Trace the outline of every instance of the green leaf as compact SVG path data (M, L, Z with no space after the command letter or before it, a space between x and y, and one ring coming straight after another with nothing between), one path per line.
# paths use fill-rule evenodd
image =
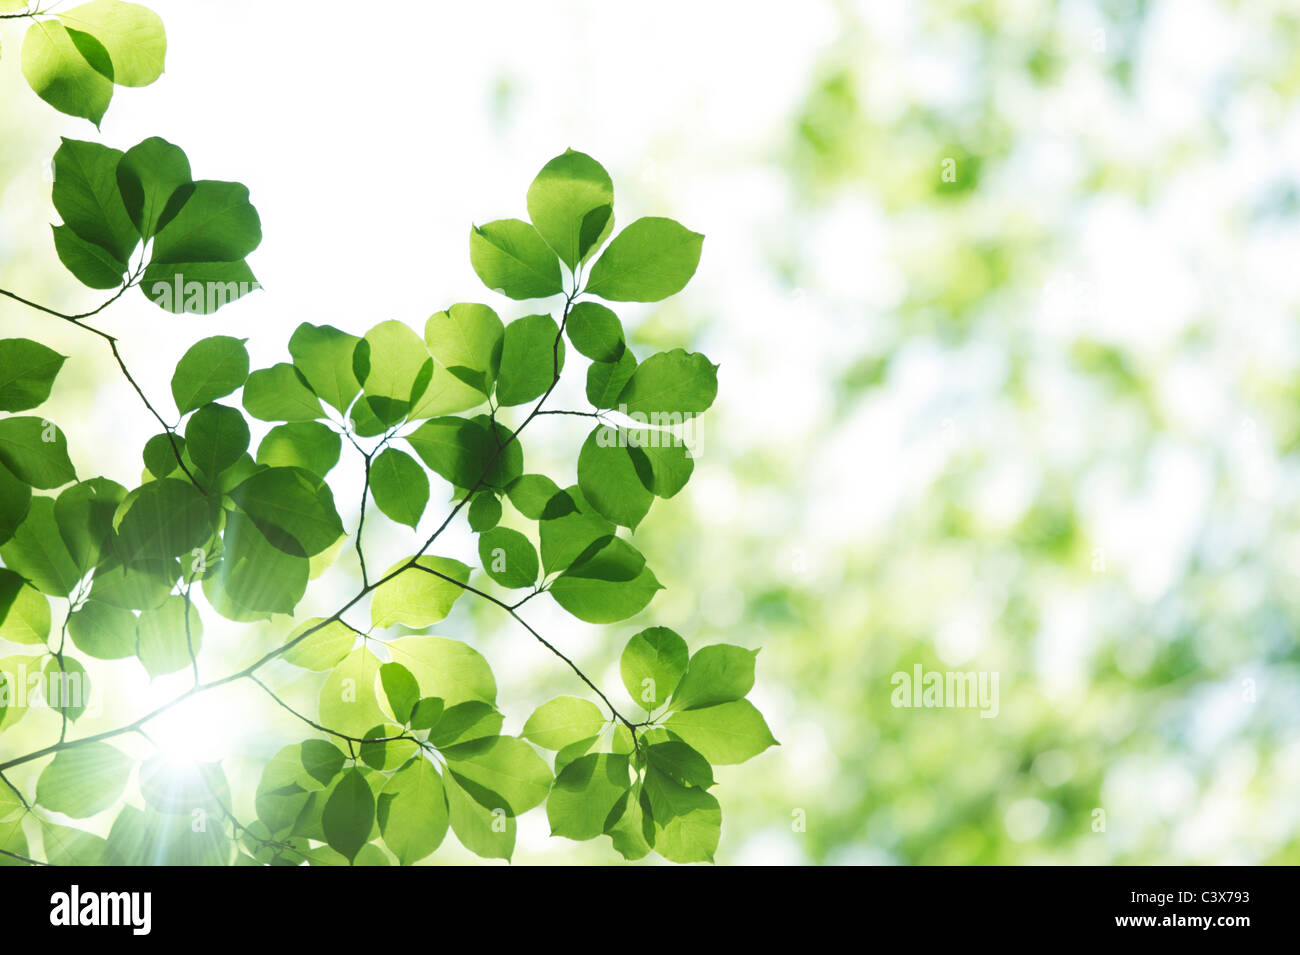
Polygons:
M430 730L439 722L445 710L445 705L443 699L436 697L423 697L417 701L409 720L410 726L413 730Z
M130 773L131 762L123 753L107 743L90 742L60 751L41 773L37 783L37 803L46 809L75 818L87 818L113 805L124 789Z
M650 765L680 784L708 788L715 785L711 766L703 756L686 744L678 740L669 740L663 742L651 744L645 750L647 760Z
M429 734L428 741L438 749L457 744L499 735L505 718L494 706L481 700L469 700L445 708Z
M703 647L693 655L685 674L673 695L672 704L675 710L699 708L742 699L754 685L755 659L758 651L727 644L717 644Z
M243 402L245 408L252 416L265 421L303 422L312 421L325 416L317 396L310 389L302 375L293 364L279 363L271 367L252 372L244 383Z
M567 266L571 269L596 246L598 239L612 229L613 184L606 170L590 156L570 149L546 164L530 186L527 195L527 205L530 218L541 236ZM591 225L587 217L595 210L602 210L598 215L603 221L594 240L590 234ZM584 236L584 224L589 228Z
M547 504L561 491L549 477L537 474L528 474L521 476L510 485L507 492L512 505L524 516L534 520L541 519Z
M314 393L341 413L346 411L362 387L353 370L353 356L360 339L331 326L315 326L308 323L301 323L290 338L288 347L295 366L303 375Z
M165 559L186 554L207 541L212 531L212 507L189 482L181 479L167 478L148 483L131 494L123 506L127 508L118 523L118 541L120 554L131 560Z
M248 424L238 409L215 403L209 403L198 409L187 422L185 434L187 455L208 478L214 478L236 463L249 447L250 435Z
M512 737L494 736L442 748L442 753L452 774L463 784L468 782L504 797L506 807L516 816L539 804L546 799L552 780L550 769L533 748L525 741Z
M244 385L249 376L249 357L243 340L227 336L213 336L204 339L191 346L177 364L171 383L171 389L178 410L182 415L227 395Z
M249 201L249 190L240 183L201 180L181 187L173 196L163 217L170 216L173 207L179 205L179 210L158 232L154 239L151 264L169 264L223 262L240 262L260 244L262 235L259 214Z
M743 699L700 708L680 711L670 716L664 725L714 765L728 765L744 762L777 743L760 713L749 701Z
M137 620L133 612L96 600L89 600L68 617L68 633L74 645L83 653L99 659L119 659L135 656L137 648Z
M107 839L72 827L61 826L42 820L41 827L46 860L53 866L102 866L106 864Z
M32 497L32 490L29 484L18 479L4 464L0 462L0 546L11 539L27 515Z
M415 528L418 524L429 499L429 481L424 469L410 456L394 448L386 448L370 465L370 490L379 509L393 521Z
M671 218L645 217L635 221L616 236L593 266L584 289L588 293L612 301L657 302L682 290L689 281L698 266L704 237L685 228Z
M365 398L371 410L384 425L389 426L403 420L424 392L432 375L433 363L421 338L403 322L389 320L374 326L357 345L353 359L353 372L364 388Z
M108 554L115 512L127 496L126 488L105 478L96 478L65 488L56 500L54 512L60 534L78 569L89 570L99 564Z
M343 775L331 793L323 809L321 821L327 843L351 862L368 840L375 821L375 799L369 784L359 770L353 769Z
M470 259L475 272L488 288L516 300L548 297L563 292L559 262L533 226L519 219L503 219L472 227L470 237Z
M589 402L597 409L615 409L624 387L637 368L637 361L631 350L627 348L616 362L597 362L590 365L587 372L586 393Z
M263 439L257 450L257 463L273 467L299 467L323 478L337 463L340 456L342 440L338 434L321 422L294 422L273 427Z
M229 865L232 844L226 835L225 827L211 824L195 832L192 817L185 815L165 814L150 810L142 811L128 805L118 814L108 837L106 861L109 866L174 866Z
M399 663L390 662L382 665L379 672L381 683L391 710L395 718L403 724L408 722L416 704L420 698L420 690L415 678L406 667Z
M647 432L628 431L629 444L635 451L634 460L638 465L638 473L646 487L659 497L670 498L679 492L689 480L694 468L694 460L690 451L681 439L667 431L652 430Z
M416 565L395 573L408 562L403 561L390 568L384 574L385 579L394 574L374 589L371 602L372 626L385 629L399 623L418 630L443 620L465 590L452 581L468 582L470 569L466 564L448 558L423 556L414 561Z
M537 554L531 542L519 531L503 527L497 527L480 534L478 549L483 569L497 583L508 588L532 587L536 582L539 568Z
M173 314L210 314L260 288L260 284L245 261L229 261L165 263L154 261L147 266L140 281L141 292L155 305Z
M547 815L552 835L578 840L594 839L616 823L626 803L631 786L628 756L601 753L583 756L568 764L557 777L547 803Z
M486 416L470 419L449 416L426 420L405 439L430 469L457 487L471 489L483 484L489 487L505 487L523 470L523 456L519 440L510 440L511 432L500 424L496 424L496 437L489 429L490 421Z
M625 335L619 318L613 311L602 305L592 302L579 302L571 308L566 325L566 330L570 341L580 353L596 362L617 362L626 349Z
M165 222L162 217L171 198L179 188L192 182L191 169L185 153L178 147L159 137L150 137L126 152L116 166L116 181L128 215L140 235L146 240L150 239Z
M0 411L12 412L28 410L37 407L48 399L54 380L67 358L42 344L25 338L0 339Z
M537 708L525 723L521 736L544 748L558 751L577 742L597 736L604 728L606 721L598 707L590 701L570 696L562 696L551 700Z
M318 554L335 543L344 532L329 486L320 477L300 468L272 467L255 473L231 491L230 497L257 525L270 542L287 553L307 557Z
M139 241L139 234L130 218L117 185L116 171L124 153L98 144L64 138L54 157L55 179L52 191L53 204L67 227L83 240L104 249L115 262L127 263ZM57 24L50 24L52 30L62 30ZM32 30L41 29L39 23Z
M48 599L12 570L0 567L0 638L14 643L44 645L49 635L51 624L51 613Z
M650 845L646 842L644 820L641 805L641 791L639 785L634 787L628 798L623 813L614 825L608 828L607 833L610 837L614 849L620 853L626 860L633 861L643 858L651 851Z
M311 777L323 786L329 786L342 770L346 759L345 755L337 746L326 740L313 739L304 741L301 745L301 762L304 769Z
M142 87L153 83L163 73L166 48L166 38L162 20L151 10L140 5L112 0L96 0L59 14L60 20L69 27L93 35L102 45L111 60L112 68L108 78L118 85L129 87Z
M490 394L499 370L504 326L496 312L483 304L460 303L430 317L425 328L425 342L430 352L439 365L464 388L470 389L474 393L468 398L475 404L464 404L465 408L472 407Z
M551 586L549 591L559 605L579 619L591 623L610 623L624 620L638 613L648 605L655 593L663 588L649 568L645 568L631 581L610 581L574 576L567 573L556 580Z
M301 634L312 628L317 628L283 654L283 659L296 666L315 671L322 671L331 669L350 653L356 642L357 634L341 621L335 620L326 622L325 618L311 618L295 629L286 642L291 643Z
M467 702L495 703L496 683L488 664L481 654L462 642L438 637L414 636L388 641L386 645L394 661L402 663L415 677L423 693L443 699L447 709L439 725L448 722L452 710L459 704Z
M228 517L223 539L224 551L216 573L203 579L204 594L218 612L230 619L245 622L266 617L272 613L291 613L305 592L311 567L305 557L289 553L269 540L252 520L237 512ZM284 534L277 534L277 540L283 542Z
M711 406L717 394L717 368L704 355L677 349L652 356L635 369L618 398L619 410L639 420L645 415L650 424L676 424L676 416L703 412Z
M400 865L411 865L430 855L444 840L449 824L447 797L441 775L427 759L420 757L413 760L392 776L381 791L378 802L378 821L385 844L397 857Z
M701 861L712 862L720 836L721 814L717 800L703 789L683 785L652 766L646 769L641 809L649 809L648 815L653 827L653 848L670 861L681 863Z
M451 829L465 848L483 858L510 858L514 848L516 833L516 821L503 797L472 783L458 781L454 774L448 773L443 778L447 801Z
M580 451L578 461L578 484L583 494L597 512L614 523L634 529L649 511L654 496L642 478L642 471L649 471L648 461L641 455L642 468L633 456L640 452L628 446L624 430L600 424L589 434Z
M25 35L21 53L22 72L33 91L60 112L89 120L98 127L112 99L113 83L89 62L74 38L75 31L68 31L59 21L41 20L33 23ZM98 45L94 39L82 34L80 38L84 46ZM99 51L104 57L103 47L99 46ZM98 62L100 57L93 53Z
M138 656L151 678L183 670L191 666L192 654L197 654L201 646L203 629L199 613L182 595L169 596L159 607L143 611L138 619Z
M0 461L14 476L36 489L54 489L77 478L67 452L66 437L52 422L36 417L23 416L0 419Z
M163 432L153 436L146 442L142 452L142 458L146 470L154 478L168 477L179 471L179 460L184 460L185 442L183 437L169 432Z
M79 237L65 225L51 226L57 255L66 268L83 284L92 289L106 290L119 288L124 284L127 263L114 257L112 253Z
M318 705L321 724L337 732L360 738L372 727L385 721L379 705L375 684L381 661L371 652L363 646L352 651L330 673L321 689Z
M485 491L475 495L470 504L467 514L468 523L473 531L480 533L491 529L499 523L502 513L502 509L500 501L495 494L489 491Z
M27 514L11 539L0 547L0 557L6 566L24 577L40 590L49 595L67 597L83 576L60 536L54 514L54 502L51 498L33 496Z
M613 524L594 512L576 486L555 495L547 502L539 524L540 550L544 570L547 574L565 570L585 555L601 548L614 536L616 529Z
M668 701L687 669L689 656L686 642L674 631L665 627L654 627L640 631L629 640L620 658L620 673L630 696L648 711L653 711Z
M43 697L50 708L61 713L71 721L76 721L85 711L90 700L91 685L84 667L80 662L65 653L60 664L60 659L54 655L47 659L42 672L42 687Z
M565 355L564 344L554 319L547 315L531 315L515 320L506 326L502 346L500 370L496 386L496 397L501 406L519 405L540 397L552 384L563 368Z

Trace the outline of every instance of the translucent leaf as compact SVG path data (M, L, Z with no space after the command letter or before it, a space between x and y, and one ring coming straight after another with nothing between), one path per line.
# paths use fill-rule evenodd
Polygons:
M51 613L48 599L12 570L0 567L0 638L14 643L43 645L49 636L51 624Z
M385 844L397 857L400 865L410 865L427 857L442 843L449 825L447 797L440 774L427 759L419 756L397 772L388 780L378 799L378 821Z
M29 484L18 479L4 464L0 462L0 545L4 544L12 538L28 513L32 497L32 489Z
M606 721L599 708L590 701L570 696L561 696L539 706L525 723L521 735L532 742L547 749L560 750L579 741L597 736L604 728Z
M248 189L239 183L202 180L182 187L174 194L164 215L170 215L172 205L180 208L154 238L152 264L240 262L260 244L262 235L259 215L250 202Z
M545 801L553 777L546 763L527 742L513 737L495 736L447 747L441 750L450 771L462 785L468 782L502 796L512 815L518 815Z
M685 228L673 220L659 217L645 217L635 221L614 238L593 266L585 285L585 291L611 301L657 302L682 290L689 281L698 265L704 237Z
M215 478L236 463L249 447L250 435L248 424L238 409L216 403L209 403L198 409L187 422L185 433L187 455L208 479Z
M429 499L429 482L425 471L413 458L401 451L390 447L381 452L370 465L370 488L378 509L394 521L414 528L419 522Z
M637 362L631 350L627 348L616 362L596 362L590 365L587 372L586 393L589 402L597 409L615 409L618 404L618 399L637 367Z
M385 321L371 328L357 345L353 357L353 373L362 385L369 408L385 425L395 424L404 418L423 394L432 376L433 364L422 339L403 322Z
M673 416L703 412L711 406L717 394L717 368L704 355L677 349L655 354L639 365L628 380L618 398L619 410L631 416L645 416L650 424L667 424L681 423Z
M645 757L648 764L681 784L708 788L715 785L711 767L706 759L691 747L679 740L667 740L662 742L654 743L645 748Z
M673 710L698 708L742 699L754 685L755 659L758 651L727 644L717 644L701 648L692 656L685 674L673 694L672 705Z
M448 773L443 779L448 805L450 827L465 848L483 858L510 859L514 848L517 824L503 797L472 783L459 781L454 774Z
M54 501L45 497L32 497L28 513L11 539L0 547L0 557L6 566L24 577L41 591L52 596L67 597L83 575L60 537L54 515Z
M285 643L291 643L302 633L314 627L314 631L284 653L282 658L293 665L315 671L324 671L332 668L352 651L358 636L341 621L324 622L324 618L312 618L295 629Z
M153 83L163 73L166 49L166 38L162 20L149 8L119 0L96 0L90 3L59 13L59 19L67 26L93 35L104 47L112 63L111 80L118 85L129 87L142 87Z
M642 468L638 468L638 461L633 455L640 452L628 446L624 430L600 424L589 434L580 451L578 459L578 485L586 499L597 512L614 523L634 529L649 511L654 495L641 473L649 470L648 461L641 455Z
M68 618L68 633L74 645L83 653L99 659L119 659L134 656L137 648L137 619L131 611L96 600L88 600Z
M519 531L503 527L496 527L481 534L479 538L478 549L484 571L497 583L508 588L532 587L536 582L539 568L537 553L531 542Z
M54 513L61 537L78 569L85 571L95 567L109 554L114 515L126 496L126 488L106 478L94 478L65 488L56 499Z
M337 464L341 453L342 438L325 424L314 422L293 422L273 427L262 440L257 450L257 463L273 467L298 467L323 477Z
M482 492L475 495L468 508L467 517L471 530L480 533L489 530L497 525L502 515L502 509L500 501L493 492Z
M244 340L226 336L213 336L201 340L189 348L177 364L171 383L171 389L178 410L182 415L233 392L244 384L249 375L249 358Z
M341 413L346 411L361 388L353 369L353 356L359 338L328 325L318 326L302 322L293 333L288 346L295 366L303 375L314 393Z
M102 290L115 289L123 285L126 279L127 263L114 257L112 253L79 237L65 225L52 226L56 252L63 265L84 285L90 288Z
M461 562L441 557L419 557L416 561L417 567L409 567L379 585L373 592L371 603L371 615L373 627L384 628L400 623L417 629L429 626L445 618L453 605L465 590L445 577L464 583L469 579L469 568ZM388 577L405 565L405 560L388 569L383 576Z
M75 818L86 818L106 809L115 803L125 787L131 768L131 761L119 750L104 742L89 742L59 751L41 773L37 783L37 801L42 807Z
M546 164L531 184L527 194L527 205L530 218L539 233L570 270L598 244L599 238L612 230L613 185L608 174L602 166L588 155L570 149ZM602 225L595 239L588 235L584 236L584 226L593 210L601 210Z
M676 633L667 627L653 627L639 632L627 642L620 659L620 672L629 696L649 712L663 705L672 695L688 666L689 657L687 643Z
M625 335L619 318L611 309L594 302L579 302L571 308L566 324L566 330L570 341L580 353L596 362L617 362L626 349Z
M406 667L399 663L390 662L382 665L379 672L382 687L393 716L402 723L407 723L420 697L420 689L415 678Z
M266 369L260 369L251 373L244 384L243 401L244 407L252 416L265 421L305 422L325 417L319 401L293 364L280 363Z
M0 462L18 479L36 489L54 489L76 479L76 474L68 456L66 439L62 431L43 418L21 416L0 419Z
M186 669L191 666L191 653L197 654L201 646L203 629L199 612L179 594L170 597L158 607L141 612L138 622L138 656L152 678Z
M776 742L758 710L746 699L695 709L676 712L663 724L714 765L729 765L743 762L762 752Z
M426 324L425 341L430 353L448 375L474 393L471 400L484 398L490 394L499 370L504 326L496 312L486 305L462 303L432 315ZM474 404L465 404L466 409Z
M534 520L541 520L546 506L560 491L557 485L547 476L535 474L520 475L506 490L512 505L524 516Z
M60 112L90 120L98 127L110 103L113 92L113 82L88 61L69 30L55 20L42 20L33 23L26 33L21 50L21 67L28 84L40 97Z
M549 315L531 315L515 320L506 326L502 345L501 364L496 386L496 398L503 407L526 403L540 397L551 385L564 366L565 348L556 323Z
M207 542L213 530L211 505L188 481L174 478L165 478L142 486L128 497L118 524L118 553L131 560L165 559L186 554Z
M321 690L319 698L319 722L337 732L360 738L372 727L385 720L379 705L376 687L376 679L381 662L374 654L363 646L353 651L331 671Z
M670 861L681 863L704 861L712 862L720 836L721 813L717 799L701 788L684 786L654 767L646 769L641 805L653 827L653 848Z
M557 777L547 802L546 811L552 835L578 840L593 839L600 835L616 821L626 803L631 784L628 757L602 753L582 756L567 765Z
M344 774L328 797L322 812L321 823L328 844L351 862L368 840L375 819L375 800L369 784L359 770L353 769Z
M471 228L469 244L471 263L476 273L488 288L517 300L548 297L563 292L560 267L555 254L531 224L517 219L502 219Z
M230 497L257 525L270 542L287 553L303 556L316 555L335 543L343 533L342 523L335 508L331 491L320 477L300 468L272 467L253 474L231 491Z
M115 171L118 188L129 217L142 237L147 240L153 236L159 227L166 224L163 215L172 197L179 188L192 182L190 165L183 150L159 137L151 137L128 150L118 163Z
M13 412L28 410L37 407L48 399L54 380L67 358L42 344L25 338L0 339L0 411Z
M467 702L495 703L497 686L492 672L483 656L463 642L431 636L414 636L388 641L386 645L395 661L403 664L415 677L423 693L441 698L447 707L439 726L448 721L452 710L456 705Z

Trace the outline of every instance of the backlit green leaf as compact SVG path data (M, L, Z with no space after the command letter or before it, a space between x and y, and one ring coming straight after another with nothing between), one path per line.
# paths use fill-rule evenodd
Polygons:
M206 404L231 393L244 384L249 375L249 357L243 340L227 336L214 336L204 339L191 346L177 364L171 383L171 390L179 412L183 415Z
M476 273L488 288L517 300L546 297L563 292L560 267L556 256L532 225L517 219L502 219L471 228L469 245L471 263Z
M611 301L657 302L678 292L688 283L698 265L704 237L685 228L673 220L659 217L645 217L635 221L614 238L593 266L585 286L585 291Z

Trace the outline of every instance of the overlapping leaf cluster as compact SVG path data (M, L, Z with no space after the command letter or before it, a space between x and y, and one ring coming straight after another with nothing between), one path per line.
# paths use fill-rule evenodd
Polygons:
M471 229L470 262L488 287L516 301L542 300L532 313L506 321L487 304L459 303L433 314L420 330L388 320L360 334L304 322L289 340L287 361L252 370L244 340L217 334L198 341L180 358L171 381L174 417L144 401L164 427L142 449L142 477L130 487L103 477L77 479L59 428L31 412L46 399L65 358L35 340L0 340L0 636L27 652L0 659L0 734L34 706L12 675L33 672L61 720L57 738L23 756L0 749L0 854L19 862L30 852L22 821L36 816L46 862L66 863L412 864L434 853L450 829L463 845L484 858L510 858L519 815L544 804L553 834L580 841L606 835L626 859L656 852L675 862L712 860L721 830L712 767L745 761L776 742L746 695L754 683L754 652L724 644L697 650L667 628L642 629L626 643L620 669L637 716L628 714L523 619L518 608L543 593L583 622L616 623L640 613L662 586L630 537L653 503L681 491L695 464L676 426L713 404L717 368L703 356L673 349L637 360L616 312L593 300L656 302L683 289L696 269L703 237L666 218L641 218L614 234L613 183L595 160L572 150L547 163L527 193L528 220L504 219ZM170 301L174 311L213 312L211 286L254 279L244 260L260 241L259 219L242 185L193 180L184 152L158 138L124 152L66 139L57 156L55 247L70 272L91 288L198 287ZM281 749L264 768L252 802L256 818L241 823L220 763L180 769L158 757L135 766L113 739L166 718L170 703L120 729L78 738L73 729L92 701L83 661L135 658L151 677L192 670L191 695L248 678L312 729L309 738ZM278 647L244 670L202 682L200 590L209 608L234 622L275 621L293 615L311 580L342 553L348 536L328 482L346 443L357 450L366 480L354 543L362 586L333 616L301 622ZM517 736L504 735L496 682L486 659L468 644L428 633L465 594L494 603L567 664L595 699L566 695L540 706ZM586 415L595 426L577 453L575 483L527 469L523 431L537 414ZM368 506L418 533L407 558L377 575L366 567L363 534ZM276 661L322 675L316 712L292 711L268 684ZM586 359L587 410L544 409L566 366L566 342ZM451 520L465 520L478 538L479 568L433 552ZM50 819L49 812L81 820L112 810L117 812L107 839ZM47 757L30 794L10 782L4 771ZM428 512L435 497L452 501L444 520ZM368 625L347 619L368 602ZM200 810L221 824L191 827ZM51 603L66 611L56 627Z

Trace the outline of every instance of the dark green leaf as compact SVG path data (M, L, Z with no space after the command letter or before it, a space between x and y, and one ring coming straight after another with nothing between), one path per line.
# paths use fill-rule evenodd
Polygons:
M625 350L620 358L614 362L596 362L590 365L587 372L586 393L589 402L597 409L614 409L625 386L637 368L637 362L630 348Z
M566 330L570 340L580 353L596 362L617 362L626 350L625 335L619 318L613 311L602 305L592 302L580 302L572 307L566 325Z
M163 432L152 437L147 441L142 452L143 462L147 471L155 478L168 477L180 470L180 463L187 460L185 456L185 440L183 436Z
M701 861L712 862L720 836L721 814L717 800L704 790L693 786L685 786L651 765L646 771L641 805L652 827L654 849L670 861L682 863Z
M154 261L147 266L140 281L141 292L155 305L173 314L211 314L261 287L255 275L244 260L232 261L164 263Z
M317 554L329 547L343 534L342 524L335 508L331 491L321 478L300 468L272 467L255 473L232 491L230 495L235 502L257 525L271 543L290 554L309 557Z
M405 723L409 720L416 704L420 698L419 687L415 678L406 667L399 663L390 662L382 665L379 671L380 679L388 702L393 714L400 722Z
M154 237L152 263L165 264L223 262L240 262L261 243L261 228L258 213L249 201L249 189L238 183L202 180L182 187L176 191L163 215L171 218ZM171 217L173 206L179 206L179 210Z
M66 358L43 344L24 338L0 339L0 411L13 412L28 410L37 407L48 398L54 381Z
M336 746L327 740L311 739L303 742L301 746L301 763L307 773L323 786L328 786L342 770L346 758L344 753Z
M77 567L86 571L96 566L108 553L109 541L113 531L113 519L116 511L126 497L126 488L105 478L94 478L64 489L56 500L54 514L62 538Z
M419 522L429 499L429 482L425 471L412 457L394 448L387 448L370 464L370 488L376 504L383 513L396 522L414 528Z
M637 450L629 448L624 430L600 424L589 434L580 451L578 461L578 484L583 494L597 512L614 523L634 529L649 511L654 495L643 480L633 455ZM649 471L648 461L642 470Z
M194 413L187 423L185 434L187 455L208 478L214 478L236 463L248 449L250 436L248 424L238 409L215 403L208 403Z
M321 818L322 827L328 844L351 862L368 840L375 821L375 799L369 784L359 770L353 769L346 772L335 786L324 806Z
M555 321L548 315L531 315L518 319L506 326L502 346L500 370L496 386L496 397L501 406L511 406L525 403L541 396L552 384L563 368L565 355L564 344Z
M10 540L28 513L32 496L32 489L29 484L18 479L4 464L0 462L0 546Z
M649 745L645 751L647 760L650 765L680 784L708 788L715 785L711 767L704 757L685 743L677 740L669 740Z
M502 513L502 509L500 501L495 494L489 491L485 491L475 495L470 504L467 517L471 529L477 533L481 533L494 527L499 523Z
M68 455L66 440L63 434L53 423L40 418L23 416L0 419L0 461L14 476L34 488L41 489L57 488L77 478Z
M531 587L536 583L539 568L537 554L531 542L519 531L503 527L496 527L480 535L478 549L483 569L496 582L507 588Z
M341 413L346 411L361 388L353 369L353 357L359 338L328 325L317 326L302 322L290 338L289 349L295 366L303 375L314 393Z
M557 485L547 476L535 474L521 475L508 487L508 495L513 506L524 516L534 520L541 519L546 506L560 491Z
M6 566L24 577L46 594L63 597L69 595L83 575L61 538L54 514L54 501L48 497L33 496L28 512L11 539L0 547L0 557Z
M106 290L120 288L126 280L127 263L116 258L111 252L81 238L66 225L52 226L56 252L61 262L81 283L92 289Z
M142 237L148 241L163 224L162 216L171 198L179 188L192 182L190 166L185 153L178 147L159 137L150 137L126 152L116 167L116 181L129 217Z
M470 419L449 416L431 419L407 436L407 441L429 468L459 488L475 488L480 482L489 487L504 487L522 471L522 450L517 440L508 441L510 433L503 425L497 424L495 440L489 428L489 420L486 416Z

